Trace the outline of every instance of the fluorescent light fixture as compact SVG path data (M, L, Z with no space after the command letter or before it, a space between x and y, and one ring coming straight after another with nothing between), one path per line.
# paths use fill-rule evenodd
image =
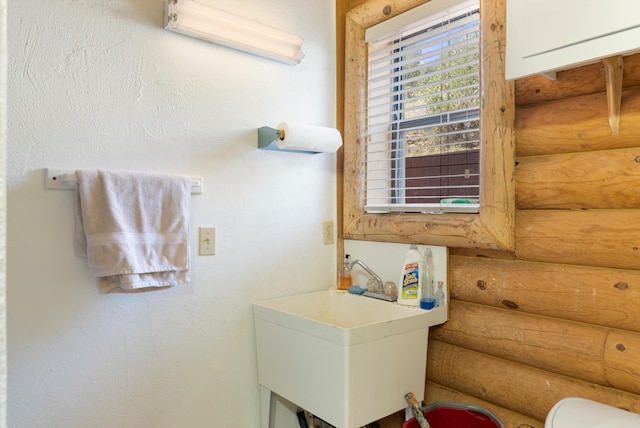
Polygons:
M219 10L197 0L164 0L164 28L169 30L210 42L292 65L298 64L304 56L301 47L303 40L300 36Z

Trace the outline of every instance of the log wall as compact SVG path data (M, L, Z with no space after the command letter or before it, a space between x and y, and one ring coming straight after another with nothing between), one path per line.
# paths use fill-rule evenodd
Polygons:
M568 396L584 397L640 413L640 54L624 57L623 91L619 134L613 136L608 121L604 66L600 62L559 73L556 81L537 76L516 80L515 144L516 148L515 188L515 250L509 253L478 248L450 248L449 287L451 300L449 322L431 330L428 348L426 402L455 401L479 404L491 409L511 428L543 428L546 414L557 401ZM381 0L337 0L351 8L372 2L379 6ZM402 426L398 414L381 423L386 428Z
M516 148L515 191L516 195L515 250L514 254L489 253L464 249L451 249L450 270L450 321L430 331L426 389L429 402L445 400L459 393L465 399L481 400L511 427L543 427L546 415L555 402L566 396L581 396L640 413L640 54L625 57L624 85L620 134L613 136L608 123L603 64L595 64L559 73L556 82L536 76L516 81Z

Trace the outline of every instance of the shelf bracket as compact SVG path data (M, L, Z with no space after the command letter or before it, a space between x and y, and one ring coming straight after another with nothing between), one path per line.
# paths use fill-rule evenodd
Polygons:
M609 123L613 134L617 135L619 131L623 75L623 60L621 55L619 55L602 59L605 69L607 100L609 116Z
M541 75L549 80L553 80L553 81L557 80L557 72L555 71L546 71L548 72L544 72L540 73Z

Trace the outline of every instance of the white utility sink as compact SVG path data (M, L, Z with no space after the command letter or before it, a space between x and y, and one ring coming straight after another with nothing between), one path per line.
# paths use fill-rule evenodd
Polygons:
M357 428L396 412L406 407L404 395L412 391L418 401L424 400L428 327L447 321L447 307L438 307L428 311L335 290L316 292L256 302L253 306L256 331L259 382L263 389L263 428L269 427L271 391L339 428Z

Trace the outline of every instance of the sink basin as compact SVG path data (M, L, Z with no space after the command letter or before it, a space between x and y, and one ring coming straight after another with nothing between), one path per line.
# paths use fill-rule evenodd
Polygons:
M428 328L447 321L447 307L438 307L428 311L335 290L326 290L256 302L253 306L256 332L259 382L263 389L281 396L338 428L358 428L405 408L404 394L412 391L419 402L424 398ZM263 428L269 425L263 422Z

